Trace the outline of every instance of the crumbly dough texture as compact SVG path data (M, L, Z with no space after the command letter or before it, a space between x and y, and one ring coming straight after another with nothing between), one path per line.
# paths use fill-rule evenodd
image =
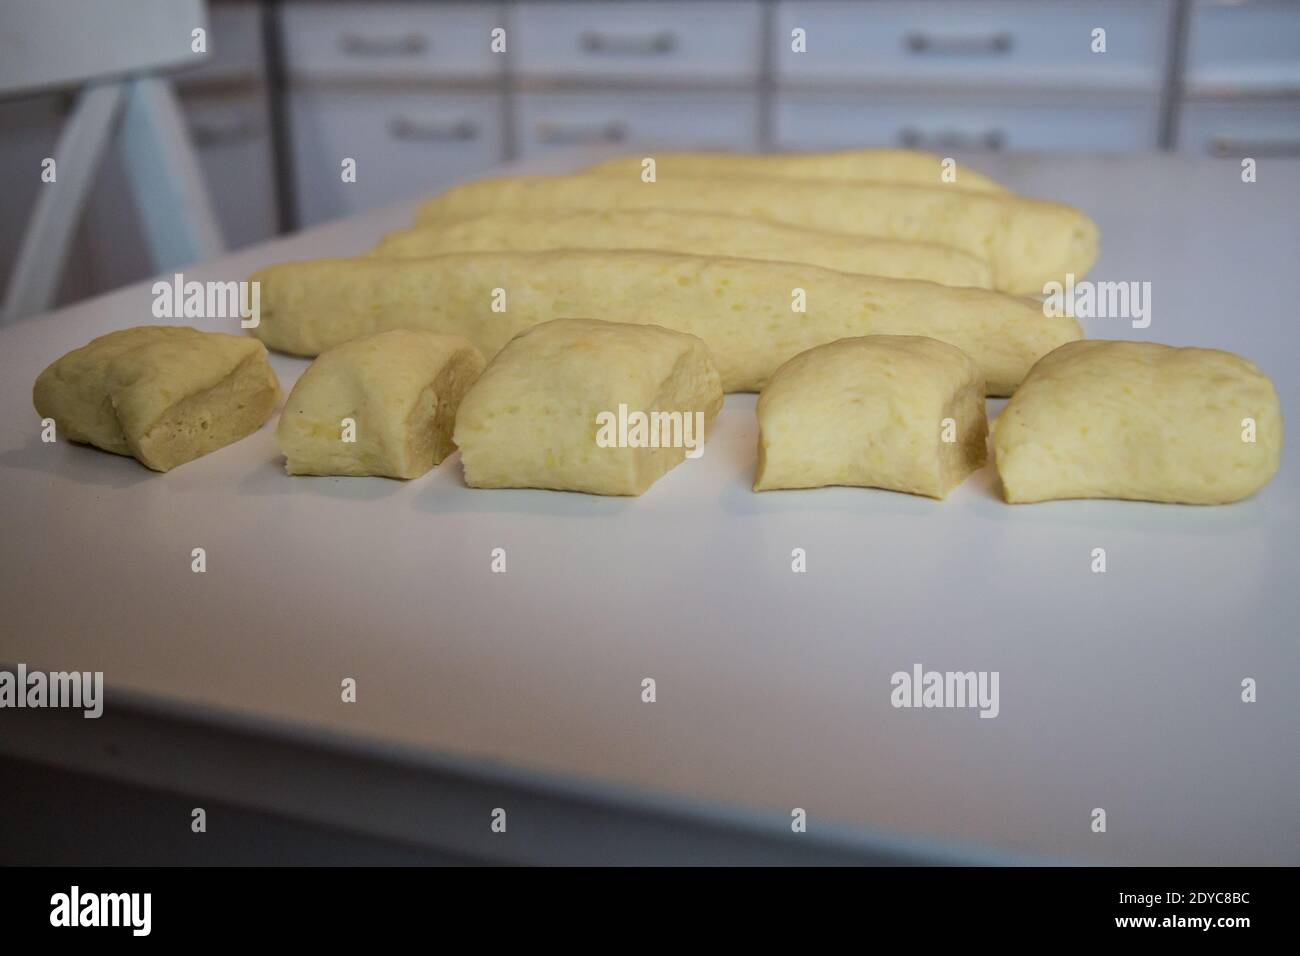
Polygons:
M425 202L416 213L420 225L496 211L523 213L553 213L587 209L663 209L737 215L796 226L882 238L945 244L985 260L991 266L993 288L1017 295L1041 295L1047 281L1064 281L1068 272L1081 279L1096 261L1099 237L1095 222L1069 205L1000 194L892 183L733 177L667 177L650 184L619 177L580 174L571 176L533 176L486 179L463 185Z
M1041 360L994 423L994 453L1006 500L1013 503L1065 498L1112 498L1219 505L1245 498L1266 485L1278 468L1284 437L1278 398L1270 380L1246 359L1220 350L1174 347L1144 342L1094 340L1066 344ZM1255 421L1255 442L1242 441L1247 417Z
M782 365L761 394L756 407L760 433L754 491L834 485L865 486L906 492L940 499L985 462L987 431L983 379L976 364L957 348L930 338L914 336L869 336L842 339L804 352Z
M585 172L592 174L642 176L642 160L648 156L655 158L656 177L691 176L725 177L738 176L816 179L857 179L965 189L970 191L1000 193L1008 191L992 179L958 164L954 182L943 181L944 158L928 152L899 149L873 148L830 152L754 154L715 152L657 152L616 158L592 165Z
M1077 321L1066 317L1045 317L1038 303L983 290L844 273L800 264L625 250L603 252L463 253L411 260L370 258L294 262L273 266L252 277L261 283L261 321L255 332L272 349L309 356L347 340L389 328L414 328L465 335L489 358L521 330L554 318L598 316L612 321L655 324L701 337L710 347L727 391L758 391L783 361L809 348L846 337L873 334L915 334L940 339L960 348L977 361L992 395L1010 394L1039 357L1082 334ZM794 312L795 289L803 289L806 312Z
M55 420L58 434L75 442L86 443L117 454L134 456L149 468L163 472L228 445L256 431L270 417L282 394L262 343L249 337L204 332L187 327L141 326L107 334L59 358L39 375L32 394L37 413Z
M292 475L383 476L408 480L423 475L453 451L452 431L460 400L485 367L485 360L475 347L463 337L432 332L396 329L356 339L324 351L297 381L288 398L277 429L277 443L286 457L286 471ZM351 419L354 441L344 441L344 419Z
M701 412L706 434L723 404L721 378L704 342L694 336L651 325L631 325L592 320L558 320L535 326L516 337L494 358L461 404L454 435L462 454L466 484L482 488L543 488L606 495L640 495L663 475L685 459L685 447L601 447L598 443L600 413L618 414L621 403L631 412L681 412L683 416ZM691 432L697 442L705 436Z
M414 258L457 252L639 249L804 263L845 272L930 281L952 286L992 288L991 270L984 260L949 246L930 243L880 239L802 228L738 216L657 210L572 211L558 214L498 212L393 233L385 237L371 255L401 258Z

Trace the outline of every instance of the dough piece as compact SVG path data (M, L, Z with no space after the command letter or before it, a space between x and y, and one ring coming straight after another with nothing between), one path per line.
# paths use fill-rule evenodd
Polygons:
M991 271L985 260L939 244L876 239L808 229L728 215L650 210L614 210L559 214L495 213L389 234L372 253L377 256L408 258L467 251L546 251L560 249L639 249L805 263L846 272L931 281L953 286L991 288Z
M643 158L655 158L657 179L677 176L725 178L735 176L811 179L856 179L964 189L970 191L1000 193L1008 191L992 179L958 164L954 183L942 181L943 157L926 152L900 149L873 148L833 152L756 154L705 152L646 153L642 155L621 157L599 163L584 171L589 174L641 176Z
M252 277L261 283L261 321L255 332L270 348L308 356L352 338L390 328L414 328L465 335L489 358L519 331L554 318L597 315L611 321L654 324L700 336L710 347L727 391L758 391L781 363L806 349L849 336L872 334L921 334L956 345L977 361L992 394L1010 394L1039 357L1082 334L1075 319L1044 316L1041 304L984 290L952 288L936 284L848 274L799 264L624 250L606 252L466 253L411 260L369 258L291 262L272 267Z
M462 402L454 437L461 449L467 485L481 488L532 487L610 495L639 495L702 444L724 400L719 374L705 344L694 336L651 325L631 325L591 320L559 320L538 325L517 336L497 355ZM637 412L660 424L644 434L637 435ZM601 443L619 440L618 418L628 423L626 447Z
M425 474L454 450L452 431L460 401L485 367L485 360L469 341L456 335L396 329L350 341L323 352L300 377L289 395L277 429L277 443L286 457L286 472L293 475L383 476L410 480ZM344 418L352 421L354 441L344 441Z
M620 209L662 209L739 215L795 226L881 238L947 244L990 263L995 289L1018 295L1042 295L1045 282L1064 281L1068 272L1081 279L1096 261L1099 230L1087 216L1071 206L1001 194L977 193L949 188L838 180L797 180L766 178L661 178L655 183L601 175L515 177L479 180L453 189L421 205L416 222L426 225L450 218L464 218L489 212L544 213Z
M756 403L760 434L754 491L841 485L883 488L943 499L948 492L985 463L987 431L983 379L974 361L954 346L920 336L868 336L842 339L801 353L779 368Z
M151 469L163 472L228 445L256 431L271 415L282 394L262 343L251 338L168 326L142 326L107 334L61 357L42 372L34 385L33 400L39 415L55 419L59 435L121 455L131 455Z
M1065 498L1111 498L1218 505L1246 498L1267 484L1278 468L1284 434L1278 399L1271 381L1249 361L1224 351L1125 341L1091 341L1068 343L1041 360L995 422L993 448L1006 500L1013 503ZM1243 441L1247 418L1254 421L1255 442Z

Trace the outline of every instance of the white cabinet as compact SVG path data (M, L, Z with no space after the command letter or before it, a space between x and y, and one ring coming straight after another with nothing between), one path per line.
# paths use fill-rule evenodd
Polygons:
M273 157L268 114L264 90L256 88L226 92L190 93L183 98L183 107L217 217L228 248L234 249L274 236L278 228Z
M624 91L616 92L592 92L526 93L517 97L515 107L519 152L526 157L550 149L588 144L643 143L654 145L709 146L755 149L759 126L759 99L756 93L707 92Z
M1186 93L1191 97L1278 93L1300 95L1300 5L1293 0L1258 0L1248 3L1209 2L1199 0L1192 6L1184 85Z
M292 92L292 151L298 211L303 226L434 191L455 180L500 162L502 151L502 118L500 97L494 93L466 93L438 90L307 87ZM356 182L343 182L343 160L356 160Z

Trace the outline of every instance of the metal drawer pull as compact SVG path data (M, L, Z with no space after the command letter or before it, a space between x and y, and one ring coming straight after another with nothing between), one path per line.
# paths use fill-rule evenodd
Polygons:
M663 55L673 52L677 46L677 35L670 31L663 31L647 35L614 35L588 30L579 36L579 48L587 53L616 55L647 56Z
M479 126L470 119L463 119L447 122L421 122L400 116L389 119L388 128L390 136L395 139L407 141L436 142L466 142L476 140L480 134Z
M1221 158L1232 157L1291 157L1300 156L1300 139L1235 139L1223 136L1212 136L1207 143L1207 152L1212 156Z
M904 47L911 54L928 54L944 56L997 56L1007 54L1012 50L1014 43L1013 35L1006 32L1000 32L985 36L934 36L919 32L911 32L904 37Z
M340 36L339 44L342 52L349 55L373 57L398 56L414 56L425 52L429 46L427 36L417 33L408 33L400 36L388 37L366 37L351 32Z
M914 128L907 127L899 130L899 141L902 146L913 149L938 150L977 150L1000 151L1006 146L1006 134L1000 130L990 130L981 134L969 134L957 131L941 131L928 135Z
M243 117L235 122L223 125L199 122L191 123L190 130L192 139L196 147L201 148L239 142L254 138L262 132L261 124L249 117Z
M627 140L627 129L624 123L617 121L595 124L567 124L543 121L536 124L536 134L539 141L548 144L618 143Z

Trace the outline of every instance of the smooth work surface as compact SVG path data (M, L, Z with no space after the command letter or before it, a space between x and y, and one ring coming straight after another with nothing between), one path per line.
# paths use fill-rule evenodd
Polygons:
M810 831L884 834L1050 859L1150 863L1300 863L1297 454L1293 437L1276 480L1254 499L1220 509L1097 501L1005 506L988 468L941 502L861 488L752 494L756 436L752 396L730 395L703 458L686 462L637 500L465 488L456 456L420 481L286 477L268 425L252 438L164 475L86 447L42 444L29 387L46 363L99 333L152 320L149 282L0 331L0 661L53 669L103 670L108 685L176 709L477 763L784 823L794 806L807 810ZM1152 282L1152 325L1143 331L1118 318L1084 322L1088 335L1228 348L1255 360L1276 382L1286 420L1300 423L1295 277L1300 258L1300 164L1261 159L1258 183L1242 184L1237 163L1134 156L1121 159L1019 159L981 167L1021 191L1078 203L1100 222L1104 252L1092 278ZM410 216L409 204L263 245L184 272L187 279L232 280L277 260L359 252ZM889 677L916 664L930 670L999 671L999 711L894 709ZM286 392L306 361L273 357ZM340 702L342 678L358 680L357 703ZM1258 703L1241 702L1242 679L1258 681ZM191 572L193 548L206 548L207 573ZM1093 548L1106 548L1108 572L1092 573ZM1093 808L1106 810L1107 833L1091 833ZM656 680L657 702L641 702L642 679ZM794 548L806 551L807 573L791 572ZM492 573L492 550L505 550L507 573Z

